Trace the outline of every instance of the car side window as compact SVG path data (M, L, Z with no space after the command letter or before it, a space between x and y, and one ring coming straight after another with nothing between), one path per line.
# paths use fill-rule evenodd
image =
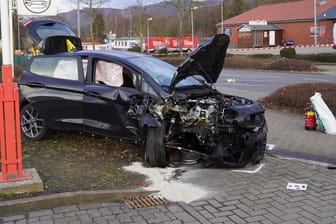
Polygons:
M116 87L122 87L135 88L136 84L136 77L133 72L129 69L119 64L102 60L100 60L96 62L95 67L95 82L99 84L103 84Z
M43 76L56 78L70 80L79 80L79 78L78 63L77 58L71 57L63 57L59 56L61 57L37 57L33 59L30 65L30 71L35 74Z

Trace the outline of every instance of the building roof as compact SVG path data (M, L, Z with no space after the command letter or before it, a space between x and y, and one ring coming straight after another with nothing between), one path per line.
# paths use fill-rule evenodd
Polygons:
M245 25L241 25L238 29L240 30L242 28L249 29L247 30L254 31L259 31L274 30L274 31L277 30L283 30L283 28L279 26L273 24L263 25L251 25L243 24Z
M336 6L333 6L333 7L329 9L324 12L322 12L318 17L317 15L317 20L323 20L336 19Z
M270 23L288 22L295 21L314 21L314 1L310 0L301 0L297 1L283 3L262 5L239 15L231 18L224 21L224 25L236 25L245 24L252 20L265 20ZM318 16L329 9L334 8L336 4L336 0L331 0L321 1L325 4L319 4L320 0L316 0L317 4L316 10L317 16Z

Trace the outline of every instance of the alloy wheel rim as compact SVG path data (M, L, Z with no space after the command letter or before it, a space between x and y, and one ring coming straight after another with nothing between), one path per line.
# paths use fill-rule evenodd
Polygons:
M39 116L39 114L35 109L31 107L24 110L21 116L21 126L22 130L26 136L31 137L29 138L34 138L41 134L41 133L43 129L44 123L43 119Z

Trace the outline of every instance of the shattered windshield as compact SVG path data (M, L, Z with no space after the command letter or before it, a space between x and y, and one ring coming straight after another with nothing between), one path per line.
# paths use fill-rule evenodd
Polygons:
M129 58L128 61L129 61L148 73L160 86L164 88L168 88L170 85L175 72L176 72L176 67L157 58L153 57L136 57L132 58ZM191 76L190 76L185 79L179 82L176 86L177 88L181 87L192 86L203 86L203 83Z

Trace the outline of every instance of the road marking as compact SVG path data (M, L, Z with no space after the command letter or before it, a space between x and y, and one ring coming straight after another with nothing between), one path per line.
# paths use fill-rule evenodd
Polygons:
M258 164L257 168L254 170L233 170L231 171L236 172L245 173L254 174L258 172L263 168L265 164L263 162L262 164Z

